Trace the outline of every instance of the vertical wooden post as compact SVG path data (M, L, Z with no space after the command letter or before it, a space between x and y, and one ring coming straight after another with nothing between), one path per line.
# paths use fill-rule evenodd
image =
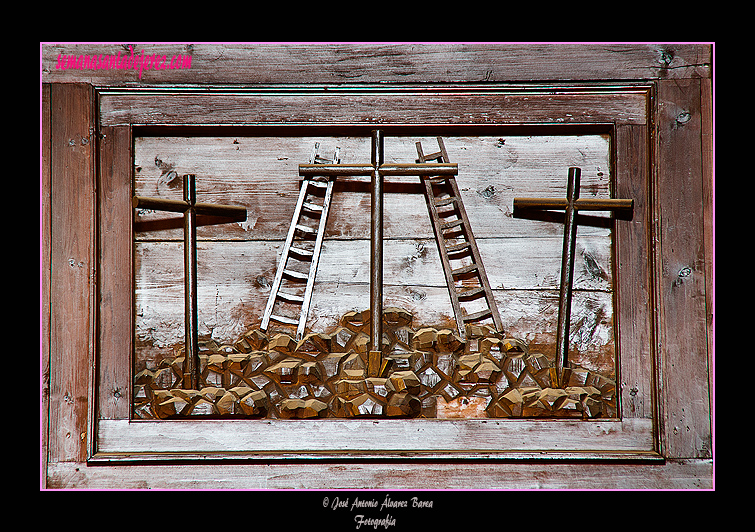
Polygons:
M559 387L562 383L564 369L568 363L569 332L573 274L577 227L575 203L579 195L581 169L576 167L570 167L568 172L567 195L567 204L565 210L564 235L562 255L561 275L556 352L556 382L552 384Z
M379 168L383 161L384 136L381 130L372 130L371 163L373 167L371 183L371 248L370 281L371 335L368 369L369 376L378 376L382 355L382 310L383 288L383 177Z
M196 218L196 212L194 207L196 202L196 196L195 175L188 174L184 176L183 189L183 198L189 205L184 214L184 266L185 288L185 347L184 388L199 389L199 361L197 295Z
M49 95L49 150L49 185L42 202L49 201L49 207L44 211L46 227L44 236L45 256L49 253L50 275L44 288L49 291L49 368L49 414L48 457L50 463L85 461L93 435L89 422L93 416L92 392L95 354L96 294L96 207L95 135L96 117L96 99L92 85L80 83L55 83L50 86Z

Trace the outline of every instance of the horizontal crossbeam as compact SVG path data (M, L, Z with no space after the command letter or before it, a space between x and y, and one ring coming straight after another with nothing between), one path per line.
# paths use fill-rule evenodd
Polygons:
M194 211L197 215L214 216L222 216L232 219L228 221L245 221L247 217L246 207L236 206L218 205L206 203L196 203L193 205ZM134 196L132 202L134 208L148 209L171 212L182 213L186 212L190 206L189 202L178 200L171 200L165 199Z
M576 199L573 205L574 210L589 211L631 211L633 208L633 199ZM568 206L568 202L566 198L514 198L513 207L516 209L565 210Z
M370 164L299 164L299 173L302 177L325 176L371 176L376 167L380 174L384 176L410 176L449 175L454 176L458 174L458 165L454 163L417 163L413 164L384 164L375 166Z

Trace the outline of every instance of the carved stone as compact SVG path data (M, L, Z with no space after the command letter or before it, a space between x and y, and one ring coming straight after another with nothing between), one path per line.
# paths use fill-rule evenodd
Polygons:
M337 412L340 417L352 418L359 417L379 417L383 415L386 405L385 400L367 393L363 393L349 399L338 398Z
M427 327L417 330L413 337L412 348L419 350L429 350L434 348L437 340L437 329Z
M331 349L335 352L347 352L350 348L353 339L356 335L355 332L345 327L338 327L331 335Z
M272 333L270 337L253 328L236 342L221 344L211 339L203 340L200 356L200 390L182 389L183 350L175 348L176 358L162 358L155 368L145 368L134 375L133 414L136 419L171 419L189 416L202 417L275 417L301 419L328 417L433 417L437 418L490 417L616 417L616 380L572 364L565 368L563 386L557 386L554 362L542 353L530 353L527 344L515 338L506 338L485 326L475 326L469 329L475 337L463 341L452 329L411 328L412 314L387 308L384 314L383 348L380 363L368 375L369 312L353 312L343 318L339 327L330 333L308 333L298 343L287 333Z
M320 382L322 378L318 364L315 362L305 362L299 365L297 373L297 382L300 384L306 384Z
M416 374L412 371L399 371L391 374L388 379L387 384L388 389L395 392L405 392L414 395L418 395L420 392L420 381Z
M298 369L302 362L300 359L292 358L287 358L277 363L264 372L269 376L280 384L287 384L296 383L298 378Z
M383 315L386 325L393 328L397 328L411 325L413 317L411 313L403 309L396 307L388 307L383 309Z
M214 402L208 400L203 397L198 397L189 407L188 415L193 416L213 416L219 414L215 406Z
M294 339L289 335L285 333L276 333L269 341L268 350L273 350L285 354L290 354L295 350L297 345Z
M455 331L448 329L442 329L437 332L437 343L436 347L439 352L455 352L460 349L464 349L464 343Z
M266 417L269 407L269 400L267 395L263 391L259 390L260 391L251 391L239 398L238 404L241 411L245 416Z
M392 394L386 406L385 411L386 415L390 417L415 417L420 413L422 404L417 397L406 392Z
M323 333L309 333L302 338L297 344L295 350L298 353L306 353L316 356L321 354L330 352L332 339L330 335Z
M287 419L293 418L302 419L309 419L313 418L324 417L327 412L327 405L325 402L315 399L301 400L303 399L285 399L281 401L279 411L281 417Z

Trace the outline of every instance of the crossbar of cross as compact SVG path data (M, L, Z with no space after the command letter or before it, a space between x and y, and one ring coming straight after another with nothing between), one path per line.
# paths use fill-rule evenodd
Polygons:
M423 163L401 164L384 164L384 135L382 130L372 130L371 135L371 164L299 164L299 173L301 177L371 176L371 242L370 265L370 345L368 361L368 374L373 377L378 375L382 357L383 252L383 176L439 176L458 175L458 165L454 163Z
M633 208L633 199L579 199L581 168L572 167L568 170L567 193L566 198L514 198L514 217L524 210L564 210L565 214L560 284L559 306L556 345L555 378L551 378L553 387L565 386L564 370L568 365L568 350L575 250L576 244L577 218L576 214L578 210L625 212L631 212Z
M199 343L198 334L197 271L197 239L196 232L198 215L203 215L227 218L227 222L240 222L246 220L247 212L245 207L209 204L196 202L196 176L192 174L183 175L183 201L133 196L132 203L134 208L182 213L184 220L184 270L185 292L185 356L183 372L182 387L186 389L198 389L200 381Z

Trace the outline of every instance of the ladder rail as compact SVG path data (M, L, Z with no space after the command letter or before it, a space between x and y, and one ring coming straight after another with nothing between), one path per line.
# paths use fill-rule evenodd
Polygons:
M314 247L311 259L310 269L303 299L301 311L297 329L297 340L303 338L305 328L311 302L315 280L318 268L320 255L332 196L335 178L328 181L321 214L321 219L318 228Z
M267 302L260 328L263 330L267 330L278 294L295 234L297 225L300 217L302 208L307 192L308 186L307 182L303 182L300 188L299 195L287 236L284 245L271 289L270 295Z
M457 318L457 326L462 339L466 338L466 333L464 323L459 319L462 315L460 303L456 292L454 288L455 282L453 276L449 258L443 240L441 223L437 213L437 208L432 199L434 195L432 189L432 185L427 179L423 179L425 195L436 240L438 244L439 252L448 289L454 313Z
M497 331L502 331L502 324L501 320L485 268L475 239L471 233L471 226L462 201L457 201L456 206L458 209L460 217L464 220L464 226L469 233L466 235L473 258L474 262L477 266L478 276L483 289L488 306L492 313L492 318ZM456 179L451 179L450 182L454 196L460 198L460 193Z

